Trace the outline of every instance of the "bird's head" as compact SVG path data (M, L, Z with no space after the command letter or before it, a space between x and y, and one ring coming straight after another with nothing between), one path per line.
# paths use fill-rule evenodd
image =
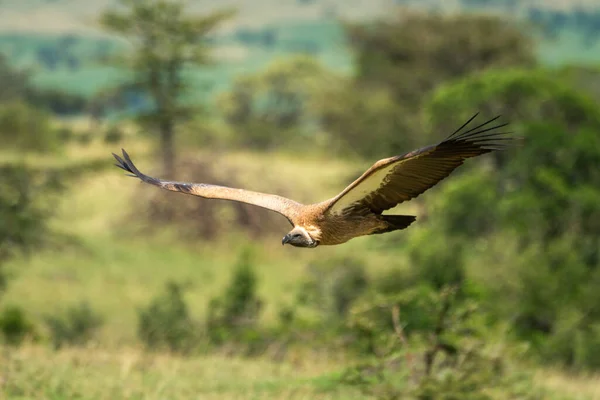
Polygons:
M314 239L304 228L296 227L283 237L282 241L282 245L289 244L293 246L298 247L313 248L319 246L319 241Z

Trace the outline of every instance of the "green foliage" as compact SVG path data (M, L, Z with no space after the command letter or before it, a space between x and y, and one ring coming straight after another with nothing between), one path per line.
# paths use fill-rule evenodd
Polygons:
M413 268L412 272L414 281L422 284L426 284L437 290L441 290L443 287L452 286L462 287L465 282L464 259L464 244L450 237L444 240L431 241L431 238L426 231L418 231L412 236L408 246L408 251L409 259Z
M3 85L3 89L0 94L0 104L7 102L14 102L23 99L29 89L29 75L23 71L16 70L10 65L6 56L2 53L0 53L0 81Z
M122 141L124 137L124 133L123 132L118 126L114 125L115 126L111 126L105 133L104 136L104 141L109 144L116 144Z
M197 338L195 324L190 315L188 307L183 296L184 288L180 283L168 282L164 292L158 295L145 307L138 310L138 337L149 350L159 350L164 349L178 353L186 353L192 350Z
M492 68L499 69L516 66L531 66L535 64L532 39L525 32L524 28L517 25L512 21L495 16L471 14L445 15L431 13L409 12L403 11L392 18L371 23L348 25L348 32L357 55L357 80L371 86L390 87L396 101L416 109L425 95L440 84L469 74Z
M250 354L256 353L264 348L267 338L259 329L258 322L263 303L257 295L257 278L254 269L250 250L244 250L241 254L229 284L222 295L214 298L209 302L206 323L207 334L210 341L215 345L233 344L238 345L245 353Z
M245 250L241 254L237 264L234 269L231 281L221 296L215 297L209 303L206 325L209 338L216 344L221 344L229 340L234 341L241 336L248 335L252 336L252 331L256 328L262 307L262 302L257 295L257 280L252 261L252 256L250 250Z
M454 288L453 296L460 301L480 301L480 288L470 280L466 270L466 243L447 234L443 239L433 238L431 230L423 227L415 227L402 251L407 254L407 261L410 268L399 269L395 268L380 275L375 280L369 297L362 298L363 306L375 302L385 304L385 298L396 299L401 307L407 334L432 330L435 323L430 309L434 306L438 292L448 287ZM365 345L370 352L377 352L378 329L390 326L389 311L386 307L371 311L371 319L378 319L378 324L371 325L352 324L358 331L360 336L366 339Z
M328 324L344 321L351 306L366 290L369 283L364 264L360 260L353 258L343 258L330 260L318 260L308 265L307 269L308 275L301 284L298 293L298 303L305 306L309 306L319 311L324 322Z
M55 207L56 196L62 188L58 173L34 171L24 165L5 165L0 167L0 263L19 251L28 252L48 242L49 238L48 220L53 214Z
M174 134L175 124L183 117L189 116L191 109L181 104L182 96L189 83L184 74L187 67L192 66L203 65L209 62L207 37L222 21L233 14L229 11L220 11L201 17L188 15L184 2L172 0L120 0L121 9L110 10L103 13L99 21L105 29L129 39L134 48L127 52L129 56L115 61L116 65L129 67L135 77L124 85L128 89L144 93L151 102L151 110L142 118L160 132L161 144L165 173L170 176L174 170Z
M85 97L55 89L48 89L42 90L34 89L30 89L27 94L26 99L27 103L36 108L46 110L54 114L66 116L82 114L87 110L88 103Z
M89 146L94 138L94 132L88 131L84 131L75 136L76 138L76 143L82 146Z
M3 143L3 146L17 150L43 152L57 149L59 144L59 136L51 124L50 114L20 102L15 102L0 104L0 139Z
M39 89L31 84L31 71L27 71L19 70L10 65L5 54L0 54L0 80L3 84L3 89L0 95L0 105L15 103L24 103L30 106L40 115L43 113L37 110L44 110L55 114L64 115L74 114L83 112L86 106L86 102L85 98L59 90L54 89L46 90Z
M298 56L273 62L263 71L237 78L231 89L220 96L217 105L227 123L236 131L236 141L240 146L264 149L286 146L300 146L303 140L310 139L311 147L321 139L314 131L319 111L318 108L319 100L327 90L338 85L341 81L340 77L328 70L313 58L305 56ZM309 137L312 131L314 137Z
M91 307L88 302L82 302L68 308L60 314L47 316L45 320L50 332L51 340L55 348L60 348L64 346L79 346L84 345L90 341L96 332L103 324L103 318L95 311Z
M439 14L407 12L403 10L401 15L373 22L346 25L350 41L356 56L356 74L353 82L329 93L321 103L321 121L325 130L332 136L332 140L347 151L369 158L400 154L415 146L425 144L419 112L424 101L430 93L443 83L485 70L534 65L535 61L531 40L521 27L499 17L467 14L447 16Z
M402 318L408 334L431 331L435 325L435 315L430 311L435 308L436 300L435 292L429 285L417 283L408 288L392 292L383 292L375 288L355 302L346 321L348 328L356 338L354 345L355 349L361 354L370 356L384 354L389 351L389 347L392 342L389 333L393 326L390 312L392 304L398 305L402 311ZM382 280L386 279L385 275Z
M64 126L66 127L62 127L58 128L56 132L58 140L62 143L68 143L72 141L76 136L74 132L71 128Z
M32 323L30 322L22 308L17 306L5 306L0 313L0 330L4 343L11 345L19 345L26 337L35 337L35 331Z
M481 311L474 303L458 301L455 290L445 288L438 291L405 291L401 295L380 297L375 302L369 301L353 309L353 323L377 333L381 345L372 359L348 369L342 377L342 382L359 388L364 394L380 399L542 399L541 395L532 389L530 376L511 372L508 355L514 351L489 342L491 337L481 316ZM422 312L429 317L430 323L418 330L406 331L405 327L411 327L400 311L420 303ZM382 313L387 316L386 322L382 318Z
M503 262L513 266L501 279L489 282L490 306L497 309L498 315L513 321L519 334L535 343L543 357L558 360L575 367L591 367L597 364L582 356L582 346L591 354L597 353L597 342L590 337L600 319L600 312L593 304L599 304L595 289L600 275L600 171L597 167L600 163L600 112L592 99L574 87L569 77L560 72L537 69L496 71L474 76L447 86L437 92L427 109L436 129L448 131L448 120L465 117L475 109L488 113L502 113L515 122L517 135L524 137L523 144L514 150L488 158L488 165L457 177L443 186L431 207L431 225L438 235L442 232L466 243L474 250L488 243L503 234L514 241L516 252Z
M8 282L8 276L5 270L4 263L11 258L20 253L29 254L34 250L52 242L53 238L49 226L49 219L54 213L56 205L57 195L61 192L63 187L60 181L60 173L52 171L36 171L23 164L16 164L12 165L0 165L0 297L6 289Z
M600 101L600 66L590 65L591 66L583 65L567 65L559 70L562 79L572 84L574 87L579 89L598 101Z
M388 88L364 86L359 82L351 82L329 91L323 95L318 107L320 111L319 120L328 135L331 146L343 154L368 158L386 157L391 154L404 152L416 143L417 134L399 134L399 132L414 132L418 130L415 124L414 114L403 105L396 102Z

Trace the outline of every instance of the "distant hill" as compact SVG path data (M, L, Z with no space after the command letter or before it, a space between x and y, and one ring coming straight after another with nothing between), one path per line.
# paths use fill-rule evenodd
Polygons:
M351 60L339 19L364 20L384 15L396 6L432 9L442 12L485 12L502 13L545 25L544 35L539 42L539 53L543 61L554 64L569 62L599 63L600 58L600 5L597 0L251 0L190 0L190 10L195 13L230 7L238 9L236 18L224 25L214 40L215 54L222 64L217 68L208 68L197 71L197 82L211 82L212 88L207 94L226 88L235 76L262 68L273 59L292 53L307 53L313 55L332 68L347 71L351 66ZM120 73L97 62L122 44L99 30L95 22L101 11L117 3L113 0L0 0L0 50L16 65L33 69L35 80L41 86L59 88L74 92L90 95L119 77Z
M542 9L561 12L573 12L579 10L586 12L599 11L600 5L597 0L251 0L189 0L190 10L198 12L205 12L219 8L231 7L239 10L238 18L225 29L233 29L237 26L257 27L286 20L311 20L336 17L355 19L362 19L376 17L388 12L392 6L405 6L434 9L442 11L452 12L476 9L526 15L530 9ZM94 26L93 21L100 12L108 7L117 4L116 0L0 0L0 32L75 33L100 33Z

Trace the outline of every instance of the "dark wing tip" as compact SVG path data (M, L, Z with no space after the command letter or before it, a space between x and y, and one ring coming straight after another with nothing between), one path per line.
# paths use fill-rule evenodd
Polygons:
M463 131L469 123L473 121L478 114L476 114L441 143L457 145L461 144L489 151L503 150L523 143L523 138L515 137L511 135L515 132L506 131L499 130L509 125L509 122L499 123L489 126L494 122L501 118L500 114L476 126Z
M132 161L127 152L123 149L121 149L122 153L122 157L114 153L111 153L118 163L114 165L130 173L125 175L131 177L136 177L140 179L145 182L158 185L159 181L153 178L147 176L139 171Z
M128 172L132 173L135 171L133 171L125 160L116 154L114 153L112 153L113 157L115 158L117 162L115 165L116 166Z

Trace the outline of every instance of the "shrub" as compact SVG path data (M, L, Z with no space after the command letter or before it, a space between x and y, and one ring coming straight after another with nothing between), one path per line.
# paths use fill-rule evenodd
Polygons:
M208 336L211 341L216 344L223 344L228 341L237 342L252 342L256 338L255 333L263 302L257 297L257 278L253 267L251 255L248 250L244 250L241 254L233 273L230 283L222 295L214 298L210 302L208 308L208 315L206 323Z
M183 295L184 289L183 285L173 282L168 282L164 292L158 295L145 307L138 310L138 325L137 332L139 338L148 349L166 349L172 352L181 353L189 353L195 344L196 334L195 325L191 317Z
M454 289L444 289L430 294L428 301L422 311L430 314L432 323L417 333L409 334L403 328L408 324L399 316L403 306L398 307L398 303L406 302L408 296L382 298L361 310L360 324L378 328L378 333L386 344L379 353L366 362L350 368L341 377L342 382L359 388L364 394L379 399L538 399L545 398L532 387L530 377L523 373L517 374L511 370L509 356L515 349L494 346L490 332L483 320L476 304L467 302L459 302ZM387 314L387 324L381 325L381 309Z
M35 337L35 331L32 323L30 322L22 308L17 306L6 306L0 313L0 332L5 343L11 345L19 345L26 337L31 336Z
M346 257L332 260L319 260L308 265L307 271L308 275L301 284L297 299L300 304L309 306L318 310L324 320L331 322L332 318L340 322L344 319L353 302L364 292L368 285L368 280L363 263L358 259Z
M227 124L234 130L237 143L245 148L270 149L286 147L298 150L310 142L312 151L321 140L321 135L314 135L314 126L319 114L317 99L331 87L337 87L340 77L334 72L326 68L313 58L302 55L272 62L264 71L243 76L234 81L230 90L223 93L217 99L217 106Z
M536 63L531 37L513 22L496 16L471 14L447 15L439 13L408 11L403 8L399 12L390 14L384 19L363 21L345 24L348 39L355 56L354 75L350 83L329 91L319 98L319 121L332 140L349 153L375 159L403 153L412 148L428 144L419 113L424 101L443 83L491 69L506 69L512 66L530 66ZM458 103L462 96L456 96L452 99Z
M90 145L94 137L93 133L91 132L81 132L81 133L77 135L77 143L82 146L86 146Z
M124 137L124 134L122 130L117 126L111 126L107 131L104 136L104 139L105 143L110 144L114 144L118 143L122 141Z
M56 194L63 188L60 178L60 174L56 174L49 171L36 171L24 165L5 165L0 167L0 263L14 255L16 251L28 252L48 242L50 236L48 225L49 218L53 215L55 209Z
M68 127L61 127L57 129L57 137L60 142L64 144L72 141L75 135L72 129Z
M92 339L95 332L100 328L103 323L103 319L99 314L95 312L87 302L80 302L79 304L69 307L65 311L58 315L47 316L45 319L50 332L52 342L55 348L60 348L66 345L75 346L83 345L87 343Z
M20 150L42 152L56 150L59 144L59 136L56 130L52 128L51 124L50 115L44 111L38 110L22 102L5 103L0 106L0 139L3 144L3 148L10 147Z
M598 351L597 341L592 339L600 317L598 286L600 279L600 207L600 175L597 167L600 163L600 113L593 95L592 78L586 80L589 90L580 90L577 76L556 70L538 68L490 71L455 81L439 89L425 108L435 130L449 130L449 121L467 117L476 109L491 115L502 114L515 124L515 135L523 138L522 144L510 151L498 152L467 166L456 176L441 187L428 206L431 211L429 229L445 236L443 240L460 241L472 261L481 260L477 273L473 271L488 299L486 306L493 310L496 318L512 322L516 335L522 339L530 341L541 357L577 368L596 368L598 364L591 358L581 356L582 352L592 355Z

